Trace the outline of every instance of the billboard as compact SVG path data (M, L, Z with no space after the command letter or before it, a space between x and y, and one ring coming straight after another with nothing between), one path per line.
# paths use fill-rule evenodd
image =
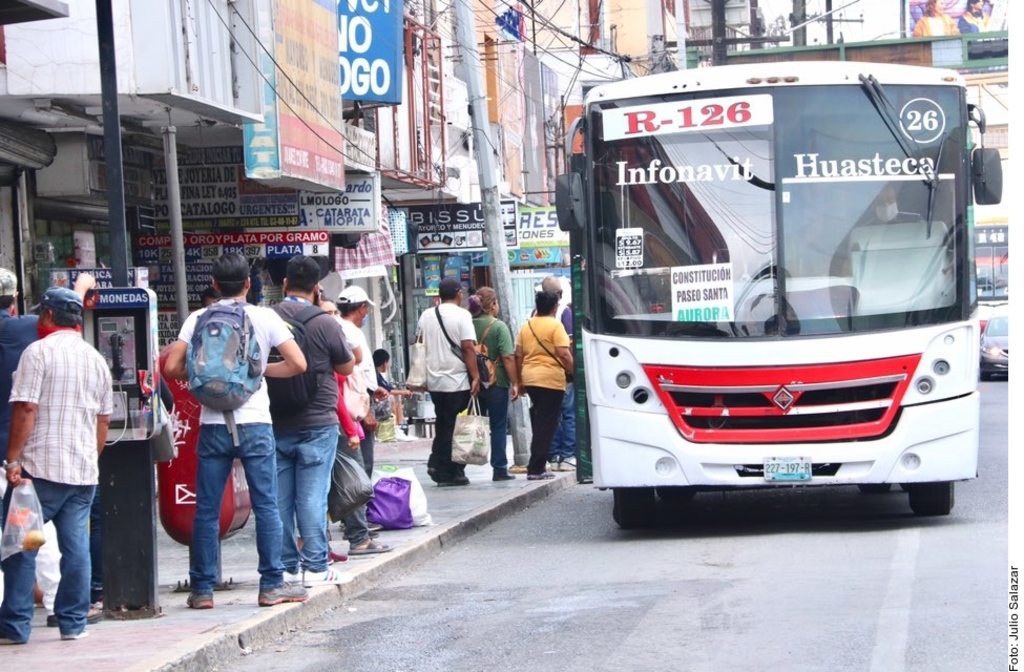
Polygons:
M340 89L342 99L354 101L368 101L395 104L402 103L403 43L403 3L392 0L340 0L337 5L338 21L337 47L340 72Z
M344 189L342 107L337 69L331 67L338 42L334 31L337 10L333 0L273 0L273 36L263 44L273 44L273 57L266 52L261 55L261 67L264 77L264 123L245 123L245 175L250 178L265 181L275 186Z
M908 37L928 37L1002 31L1008 30L1007 6L1008 0L907 0L905 7Z

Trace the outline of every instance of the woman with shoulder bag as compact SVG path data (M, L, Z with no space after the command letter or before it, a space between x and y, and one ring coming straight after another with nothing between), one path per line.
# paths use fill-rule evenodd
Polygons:
M489 287L482 287L468 300L479 347L495 365L495 382L479 392L478 397L482 406L483 414L489 417L491 445L490 462L493 472L492 481L514 480L515 476L508 473L507 440L509 403L519 397L519 376L514 357L514 349L511 332L506 323L496 317L499 307L495 291Z
M559 298L557 293L542 291L536 294L536 314L521 328L516 341L515 358L519 381L519 396L526 394L530 399L530 416L533 433L530 450L531 454L527 470L529 480L542 480L554 478L554 474L546 471L552 440L559 423L561 407L566 387L566 373L572 371L574 366L569 337L563 325L555 317Z

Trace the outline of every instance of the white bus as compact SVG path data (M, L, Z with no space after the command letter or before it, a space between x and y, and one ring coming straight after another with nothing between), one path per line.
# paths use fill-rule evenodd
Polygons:
M587 405L594 486L614 490L614 519L626 529L653 521L658 501L676 503L701 490L855 484L868 491L903 485L914 513L948 515L954 500L954 481L976 478L979 422L977 302L969 203L998 203L1003 185L998 151L970 145L970 123L984 132L984 114L966 101L963 79L954 71L888 64L788 62L718 67L651 76L603 85L588 93L577 129L584 149L555 184L560 226L573 232L582 271L576 279L584 384L576 396Z

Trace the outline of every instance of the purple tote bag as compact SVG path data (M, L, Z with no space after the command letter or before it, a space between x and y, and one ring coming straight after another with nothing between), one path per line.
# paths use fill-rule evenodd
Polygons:
M413 519L410 506L411 483L404 479L393 477L381 477L374 486L374 497L367 503L367 520L380 525L386 529L409 529L413 527Z

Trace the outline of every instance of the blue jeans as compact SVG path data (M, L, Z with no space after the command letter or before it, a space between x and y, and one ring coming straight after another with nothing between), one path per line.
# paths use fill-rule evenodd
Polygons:
M561 407L560 421L551 445L550 458L554 459L558 457L567 458L574 457L576 441L576 401L573 383L567 383L565 393Z
M39 479L31 479L42 507L44 521L53 521L61 554L60 565L61 578L55 598L54 609L61 635L77 634L84 631L89 608L91 564L90 560L88 526L89 514L96 485L70 485ZM23 643L29 639L34 608L33 586L36 580L35 572L37 551L23 551L10 556L1 563L4 583L4 599L0 609L0 637ZM3 504L3 519L6 520L14 488L8 488ZM31 477L23 472L24 479Z
M304 429L275 429L274 434L276 445L278 493L277 504L282 527L282 564L286 571L297 574L300 568L312 572L324 572L328 564L328 547L325 522L330 481L338 438L338 425ZM301 552L296 544L296 527L303 542Z
M490 465L495 472L507 472L508 464L507 450L508 416L510 392L509 388L494 385L486 390L482 390L478 395L481 405L481 412L489 418L491 445Z
M196 481L196 510L193 524L191 580L193 593L211 594L218 579L219 523L220 505L234 459L240 459L243 465L255 520L260 591L275 588L283 585L281 553L282 536L281 521L277 506L277 482L275 442L271 425L264 423L237 424L240 447L235 447L225 425L201 424L197 447L198 463Z

